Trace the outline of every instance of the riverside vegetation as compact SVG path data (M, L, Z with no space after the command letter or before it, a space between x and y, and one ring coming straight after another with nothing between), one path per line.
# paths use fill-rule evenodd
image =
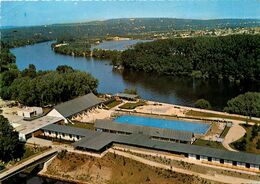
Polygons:
M95 93L98 85L98 80L91 75L87 73L75 70L68 66L61 66L57 67L56 71L37 71L34 65L32 64L27 68L22 71L18 70L15 64L15 57L10 53L8 48L4 47L1 53L1 58L4 57L4 62L3 60L0 67L5 69L1 71L0 75L1 77L0 83L1 89L0 94L2 99L7 100L15 100L25 105L33 106L37 106L52 105L62 102L67 101L71 99L91 92Z

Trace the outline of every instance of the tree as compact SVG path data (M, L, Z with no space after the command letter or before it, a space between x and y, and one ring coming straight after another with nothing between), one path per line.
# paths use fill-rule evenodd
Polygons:
M256 149L260 149L260 140L259 138L256 144Z
M134 87L129 89L127 88L125 88L124 93L130 94L134 94L137 95L137 88Z
M207 100L203 99L200 99L195 102L195 106L196 108L207 109L211 109L211 105Z
M241 151L246 151L246 148L247 142L246 138L242 137L244 138L240 141L238 141L234 143L233 144L235 148Z
M234 113L243 115L250 116L260 117L260 93L258 92L246 92L248 93L242 94L232 99L227 102L227 106L224 109L225 112Z
M8 120L1 115L0 116L0 160L6 162L10 161L14 159L20 158L23 156L24 152L24 144L20 142L19 141L19 136L18 132L14 131L13 127L10 125Z
M29 64L29 67L25 69L21 72L23 77L28 77L32 78L36 77L37 73L36 75L36 69L35 65L31 64Z
M57 71L61 73L67 73L72 72L75 70L70 66L65 65L61 65L57 67L56 70Z

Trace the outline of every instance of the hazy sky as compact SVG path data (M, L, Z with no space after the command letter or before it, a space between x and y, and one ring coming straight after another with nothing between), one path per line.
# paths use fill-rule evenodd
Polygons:
M101 20L113 18L149 17L159 17L182 18L207 19L232 18L260 18L260 0L172 0L168 1L164 0L151 0L133 1L122 0L120 1L106 0L93 1L32 1L31 2L25 1L1 1L1 26L21 26L38 25L58 23L76 22L80 22L94 20Z

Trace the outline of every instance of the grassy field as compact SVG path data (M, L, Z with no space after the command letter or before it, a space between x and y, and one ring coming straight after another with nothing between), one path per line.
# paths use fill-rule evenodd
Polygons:
M89 130L94 130L94 124L92 123L86 123L75 121L74 120L72 125L72 123L66 124L68 126L80 128L91 129Z
M72 153L67 153L61 157L56 157L49 166L46 173L55 177L60 177L72 180L77 179L79 183L82 181L87 182L90 184L98 183L119 184L135 184L139 183L146 184L158 184L156 183L165 184L169 183L180 184L188 184L207 183L209 182L199 177L173 172L173 171L161 169L149 166L133 160L111 153L107 153L104 157L100 158L93 157L85 155L81 155Z
M109 109L110 109L122 103L121 101L114 101L106 105Z
M146 105L147 104L143 101L137 101L139 102L131 103L127 103L119 107L119 108L124 109L135 109L137 107Z
M204 146L214 148L221 149L225 149L223 145L222 144L215 141L210 141L199 139L197 139L193 144L193 145Z
M245 136L245 138L247 142L246 148L246 152L254 153L259 154L260 154L260 150L258 149L256 149L256 143L259 138L260 140L260 133L258 133L258 137L257 135L251 142L250 140L252 128L252 126L246 125L242 124L244 125L240 125L246 130L246 135L235 142L237 142L241 141ZM230 146L234 149L235 149L234 145L232 144L234 144L233 142Z
M256 123L260 123L260 121L254 120L250 120L247 118L243 117L231 116L233 115L216 114L207 112L203 112L199 111L190 110L185 114L188 116L203 117L210 117L224 119L224 118L226 119L230 119L242 121L247 122L245 121Z
M227 126L226 125L223 131L220 136L220 138L225 138L225 136L226 136L228 132L231 127Z

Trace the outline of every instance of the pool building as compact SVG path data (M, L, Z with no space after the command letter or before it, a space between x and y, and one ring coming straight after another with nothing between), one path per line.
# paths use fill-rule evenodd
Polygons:
M115 122L111 120L96 120L95 124L94 126L96 131L108 132L111 133L127 135L136 134L141 134L149 136L153 139L163 140L165 141L176 142L192 144L195 140L194 134L192 132L184 131L180 131L162 128L151 127L149 126L144 126L129 124L123 124Z
M124 134L119 134L104 132L93 131L80 128L68 127L69 126L51 124L45 127L41 128L43 135L48 136L54 137L66 140L70 140L74 141L73 145L75 149L101 153L112 146L114 144L118 144L131 146L135 147L161 151L182 155L190 159L194 159L202 161L202 162L212 164L235 168L241 168L248 169L254 171L260 171L260 155L242 152L235 152L207 147L188 144L179 143L175 142L170 142L162 141L157 139L153 139L150 135L142 134L132 133L128 135Z

